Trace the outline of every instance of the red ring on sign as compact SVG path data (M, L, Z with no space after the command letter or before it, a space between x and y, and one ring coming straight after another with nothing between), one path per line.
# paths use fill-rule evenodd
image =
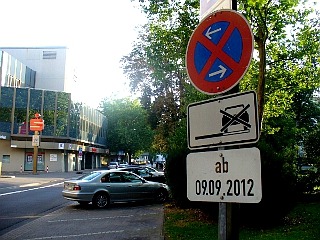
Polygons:
M192 84L201 92L211 95L224 93L234 87L242 78L246 72L251 62L253 50L253 35L250 26L245 18L238 12L231 10L219 10L221 11L214 12L203 20L197 27L192 34L188 44L186 55L186 64L187 72ZM241 56L238 62L233 59L225 52L222 49L230 36L234 29L237 29L241 36L242 48ZM216 60L218 59L225 64L232 70L232 74L221 81L209 81L204 79ZM226 30L223 34L218 44L216 45L203 34L206 29L216 23L220 23L221 22L228 22L229 24ZM196 68L196 61L200 59L195 59L195 51L197 43L201 43L211 54L200 73Z

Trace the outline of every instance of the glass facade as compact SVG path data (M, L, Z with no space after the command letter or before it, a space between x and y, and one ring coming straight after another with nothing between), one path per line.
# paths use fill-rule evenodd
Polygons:
M23 87L27 87L34 88L35 84L36 72L28 67L6 52L4 51L0 51L0 85L2 86Z
M2 91L1 85L0 87L0 131L2 132L11 133L11 118L13 111L13 104L14 88L6 88Z
M17 88L14 97L15 106L13 114L14 115L13 128L13 134L27 134L27 117L28 117L26 109L28 108L28 89L24 88Z
M19 136L30 136L35 133L29 130L29 123L31 118L34 118L35 113L40 113L44 120L45 126L40 135L54 138L68 138L75 141L81 141L106 146L107 119L98 111L80 103L71 102L71 94L69 93L35 89L28 88L0 87L0 132L8 133Z

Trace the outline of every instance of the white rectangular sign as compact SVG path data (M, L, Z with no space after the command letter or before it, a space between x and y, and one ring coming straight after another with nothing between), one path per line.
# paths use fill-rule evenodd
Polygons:
M57 161L58 157L57 159L57 154L50 154L50 161Z
M241 149L225 150L202 152L190 153L187 157L187 196L190 201L223 202L250 203L256 203L260 202L262 198L261 175L261 168L260 151L256 148L245 148Z
M33 135L32 138L32 146L40 146L40 135Z
M259 132L258 115L256 94L253 90L248 92L245 92L233 94L196 103L190 104L188 107L188 148L193 149L210 148L253 143L257 142L259 138Z
M204 18L209 14L214 11L222 9L232 9L232 0L200 0L200 20Z

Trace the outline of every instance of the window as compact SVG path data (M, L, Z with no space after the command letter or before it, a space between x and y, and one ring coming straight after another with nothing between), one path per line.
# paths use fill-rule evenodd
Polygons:
M56 51L43 51L43 59L56 59L57 53Z
M110 173L110 182L113 183L117 183L122 182L121 175L121 173L113 172L114 173Z
M111 175L107 174L105 175L101 178L101 182L110 182L110 176Z
M10 155L3 155L2 158L2 162L5 163L10 163Z
M141 179L134 175L129 173L124 173L123 176L124 181L127 182L141 182Z

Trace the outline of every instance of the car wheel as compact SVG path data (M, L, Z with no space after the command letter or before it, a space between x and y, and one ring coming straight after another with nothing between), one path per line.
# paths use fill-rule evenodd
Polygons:
M160 203L162 203L166 201L168 197L168 192L164 189L160 189L156 192L155 199L156 201Z
M89 204L89 202L87 201L78 201L78 202L81 206L85 206Z
M107 194L102 192L99 192L95 194L93 198L92 203L95 207L100 208L104 208L109 205L109 198Z

